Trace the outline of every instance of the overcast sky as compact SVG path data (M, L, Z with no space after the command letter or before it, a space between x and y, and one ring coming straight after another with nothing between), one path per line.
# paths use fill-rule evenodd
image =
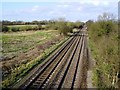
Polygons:
M118 1L120 0L5 0L3 1L2 2L2 20L13 20L11 21L17 20L28 21L39 20L43 20L58 19L56 18L62 17L66 18L66 20L74 21L78 20L82 21L86 21L91 19L92 20L97 20L98 15L99 15L105 12L113 13L117 18L118 14Z

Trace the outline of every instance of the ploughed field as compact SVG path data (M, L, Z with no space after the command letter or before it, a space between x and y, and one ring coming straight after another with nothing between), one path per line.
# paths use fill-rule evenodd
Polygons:
M0 68L2 68L3 73L2 78L3 76L3 82L2 80L3 86L4 87L6 87L12 84L22 77L23 76L33 67L38 63L40 63L40 60L37 60L48 55L48 53L54 50L58 46L60 42L65 40L66 38L64 36L60 35L58 31L56 30L40 30L38 31L30 31L12 32L2 33L2 37L0 37L0 38L2 41L2 58L0 62L3 65Z

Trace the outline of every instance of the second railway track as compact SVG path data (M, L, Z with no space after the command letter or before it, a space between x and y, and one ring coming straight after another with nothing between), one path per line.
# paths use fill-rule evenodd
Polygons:
M85 37L83 32L81 31L83 33L78 32L65 43L59 50L46 61L39 67L37 71L36 71L25 81L22 84L18 85L20 87L17 87L23 90L28 89L32 90L48 88L51 89L55 88L60 90L62 88L71 88L71 89L75 88L79 88L80 86L80 76L78 76L82 73L81 71L82 65L81 65L83 53L84 45L84 39Z

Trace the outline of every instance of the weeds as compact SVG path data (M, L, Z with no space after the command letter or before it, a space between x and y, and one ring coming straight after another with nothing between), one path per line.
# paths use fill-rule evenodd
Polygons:
M118 39L116 37L118 36L117 29L117 23L113 22L115 21L109 20L101 20L103 21L99 21L93 22L88 24L88 33L90 34L88 34L90 38L89 43L91 50L93 56L96 61L96 65L93 71L94 71L94 74L93 79L94 85L95 85L100 88L116 88L117 86L117 72L119 71L118 66L119 61L118 56Z
M66 39L60 42L55 45L54 45L51 47L45 50L44 53L37 57L36 59L29 62L25 64L20 65L20 66L15 68L12 72L10 76L2 82L2 87L5 88L12 85L17 82L17 81L23 77L27 74L29 73L29 71L39 64L41 63L52 53L59 47L68 39L66 37Z

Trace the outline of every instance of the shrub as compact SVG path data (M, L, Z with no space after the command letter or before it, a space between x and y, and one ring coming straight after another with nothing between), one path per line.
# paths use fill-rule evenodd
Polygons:
M111 31L112 33L112 31L114 28L114 23L111 21L99 21L99 23L98 23L101 27L99 28L104 29L104 34L108 35Z
M8 32L9 30L10 29L6 26L3 26L2 29L3 32Z
M15 32L19 31L19 28L17 27L13 27L12 26L11 31Z
M118 63L119 63L118 52L117 54L118 50L118 42L116 38L117 34L118 36L117 29L117 23L114 22L110 20L107 20L103 18L103 20L98 21L86 24L88 25L88 33L90 34L88 34L90 38L90 41L89 39L91 46L90 45L91 49L91 50L94 60L95 58L96 63L93 74L95 74L93 75L97 77L93 77L94 79L94 81L93 81L95 85L101 88L109 88L113 87L115 88L117 84L116 80L117 82L116 76L117 78L117 72L119 72Z
M38 26L34 26L36 27L29 28L29 30L39 30L39 27Z
M65 22L59 22L57 28L58 26L58 29L60 33L60 34L67 35L67 33L71 31L71 30L67 25Z
M42 25L40 23L38 26L38 30L41 30L42 29Z
M69 28L69 32L72 33L75 26L73 22L68 22L67 25Z
M33 29L29 26L26 26L25 29L25 31L29 31Z
M48 30L57 30L58 28L57 21L56 23L52 23L51 25L51 23L47 25L46 25L45 29Z
M25 31L25 27L21 27L20 26L19 31Z

